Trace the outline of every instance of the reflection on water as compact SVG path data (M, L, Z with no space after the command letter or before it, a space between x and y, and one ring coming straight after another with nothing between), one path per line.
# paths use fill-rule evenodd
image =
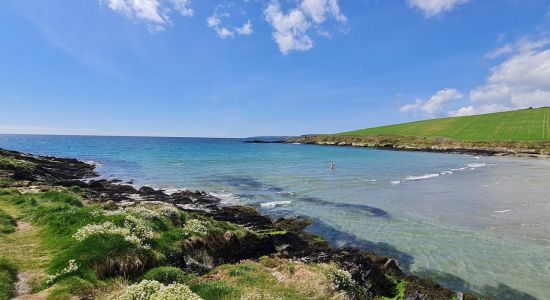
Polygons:
M351 245L399 259L401 267L410 272L429 275L448 286L492 296L496 299L546 299L550 292L550 161L413 152L399 152L340 147L270 144L246 144L238 140L167 138L0 136L0 147L42 154L75 157L100 163L99 171L106 177L114 177L126 180L133 179L137 185L149 185L162 188L186 188L206 190L215 193L227 202L251 204L271 215L305 215L318 221L309 229L320 234L337 246ZM333 160L339 167L330 171L328 165Z

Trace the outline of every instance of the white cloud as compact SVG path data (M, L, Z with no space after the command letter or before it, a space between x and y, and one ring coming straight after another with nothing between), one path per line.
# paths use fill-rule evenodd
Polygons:
M478 106L473 106L471 105L462 107L456 110L450 111L448 114L448 116L456 117L461 116L467 116L471 115L491 113L509 110L511 110L511 108L497 104L488 104L484 105Z
M449 11L461 4L469 2L469 0L407 0L407 3L412 7L422 10L426 17L433 17L439 15L444 12Z
M136 19L146 22L151 30L156 31L162 31L166 25L170 23L170 13L175 10L184 16L193 16L193 10L190 8L191 0L98 0L102 3L106 3L111 10L125 15L129 18Z
M341 12L337 0L303 0L300 6L301 10L307 15L312 18L314 22L319 24L324 22L328 14L333 17L337 20L343 22L347 21L347 19Z
M220 38L225 39L234 36L234 32L225 27L221 25L221 21L219 17L215 15L213 15L207 19L207 23L208 27L213 28L216 32Z
M248 21L244 23L241 27L236 27L235 30L239 35L251 35L253 32L252 23L249 19Z
M232 26L231 21L233 16L233 20L237 16L246 15L246 11L240 8L235 8L234 2L230 1L227 1L215 6L213 14L207 20L207 26L215 30L219 37L223 39L236 37L234 35L251 35L253 32L253 25L251 20L249 19L240 26L236 27Z
M463 98L463 96L458 90L454 89L447 88L439 91L435 94L428 100L424 101L417 99L415 103L405 105L400 108L400 111L405 113L416 112L422 112L431 117L438 116L442 114L445 104Z
M286 54L293 50L304 51L311 49L314 44L312 39L309 34L309 30L313 27L317 28L327 20L327 17L331 17L340 22L345 22L346 18L341 12L338 4L338 0L302 0L297 7L291 9L284 13L278 0L271 0L269 4L264 11L265 18L273 28L273 38L278 45L281 53Z
M541 106L550 105L550 46L550 40L546 39L541 39L533 41L523 39L513 45L508 46L508 52L504 51L500 51L500 56L494 55L490 57L498 57L504 55L509 55L504 60L492 68L489 76L485 84L474 89L470 93L470 99L475 102L483 104L497 104L514 109L519 108L524 108L530 106Z

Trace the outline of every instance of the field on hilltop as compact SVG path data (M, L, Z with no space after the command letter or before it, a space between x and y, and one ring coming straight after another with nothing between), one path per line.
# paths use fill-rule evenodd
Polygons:
M435 119L399 124L365 129L337 134L343 136L388 136L437 137L466 141L546 141L550 140L550 107L545 107L534 109L527 109L505 112L487 114L470 116Z

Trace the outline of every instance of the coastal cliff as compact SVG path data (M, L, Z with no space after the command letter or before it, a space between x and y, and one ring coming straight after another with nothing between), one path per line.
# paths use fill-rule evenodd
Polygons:
M305 136L289 139L287 143L315 144L320 145L342 146L365 147L396 150L419 151L476 154L483 155L501 155L542 157L546 158L550 156L550 141L460 141L447 138L427 137L399 136L364 136L342 135L307 135Z
M18 296L22 299L323 299L474 299L471 295L447 289L432 281L405 274L399 267L399 261L352 248L336 249L319 237L305 231L312 221L306 218L274 220L259 214L253 207L220 205L221 200L205 192L184 190L172 193L147 187L138 188L115 180L98 179L93 165L71 159L38 156L0 149L0 272L0 300Z

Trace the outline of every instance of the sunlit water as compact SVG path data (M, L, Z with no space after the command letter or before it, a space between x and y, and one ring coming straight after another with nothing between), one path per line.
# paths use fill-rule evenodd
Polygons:
M550 161L430 153L385 151L359 148L274 144L245 144L241 140L219 139L101 137L0 136L0 147L34 153L78 158L99 163L99 171L103 177L133 180L136 185L148 185L166 189L187 188L205 190L217 194L226 202L256 205L262 212L273 215L304 215L318 220L311 230L338 246L353 245L398 258L401 266L410 272L432 277L449 287L473 291L503 299L550 299ZM331 171L327 165L333 160L337 168Z

